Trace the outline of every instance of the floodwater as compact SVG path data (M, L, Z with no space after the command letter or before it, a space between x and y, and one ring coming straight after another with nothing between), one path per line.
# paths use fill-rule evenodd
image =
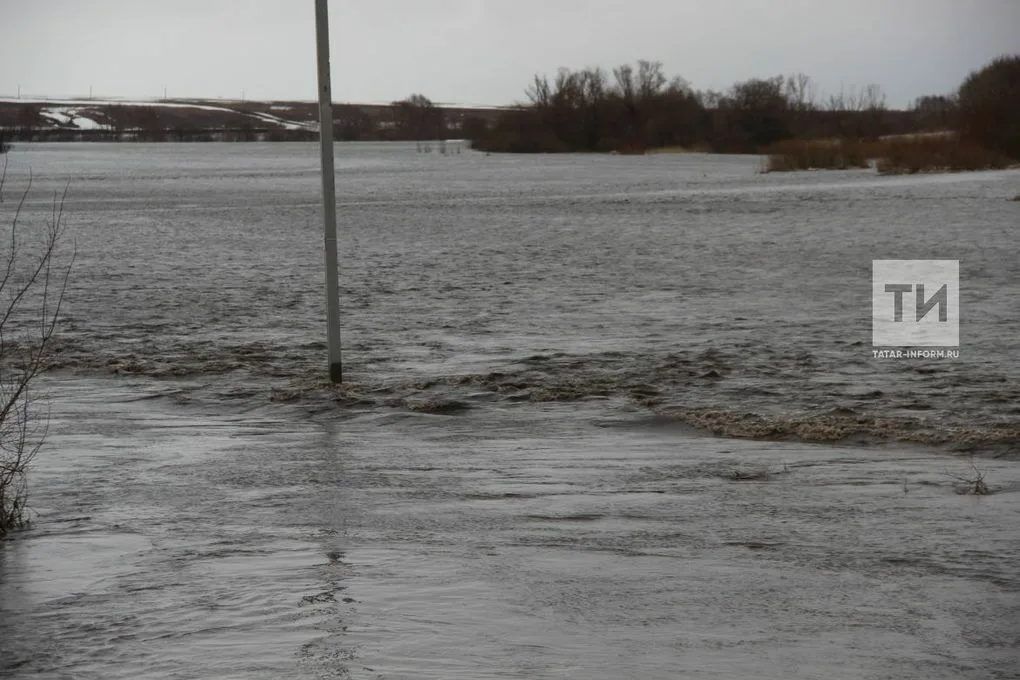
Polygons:
M317 158L315 145L21 145L12 152L0 218L9 223L14 195L34 173L24 221L39 224L51 207L52 190L71 180L64 212L78 250L59 338L42 384L49 399L49 437L32 473L34 525L0 545L0 674L21 678L675 678L1007 678L1020 666L1020 361L1020 289L1018 171L889 178L862 171L759 175L757 158L690 155L527 157L416 153L414 145L337 145L345 387L326 384ZM874 359L870 347L871 259L960 259L962 324L959 359ZM962 496L956 488L977 469L994 493Z

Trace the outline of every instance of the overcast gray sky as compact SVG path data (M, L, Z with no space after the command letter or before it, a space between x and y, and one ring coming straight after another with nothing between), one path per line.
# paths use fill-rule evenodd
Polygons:
M534 72L553 73L557 67L612 66L642 58L663 61L668 74L684 76L696 89L725 89L737 80L803 71L814 78L823 93L870 83L882 84L890 105L904 106L921 94L950 92L970 72L1001 53L1020 53L1020 0L334 0L330 2L334 97L341 101L391 101L419 91L435 101L498 105L520 100ZM0 0L0 94L69 95L87 94L91 85L95 96L159 97L165 86L170 97L315 99L314 0Z

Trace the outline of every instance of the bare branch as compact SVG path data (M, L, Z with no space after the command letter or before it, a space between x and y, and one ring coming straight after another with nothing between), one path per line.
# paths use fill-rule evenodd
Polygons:
M8 163L8 157L6 153L3 153L4 161L3 165L2 174L0 174L0 203L4 203L3 191L6 179ZM3 144L2 140L0 140L0 144Z
M31 186L31 174L28 187L22 195L11 223L10 249L0 287L3 302L0 306L0 536L26 523L26 505L28 490L27 469L45 441L48 418L38 412L38 401L31 389L34 380L45 368L48 345L55 334L71 271L77 254L75 249L66 265L56 263L57 249L65 234L64 211L69 184L60 195L55 193L42 243L35 253L23 247L18 236L22 214ZM21 309L30 303L39 307L34 314ZM27 268L18 265L27 257L29 261ZM7 343L7 330L15 341Z

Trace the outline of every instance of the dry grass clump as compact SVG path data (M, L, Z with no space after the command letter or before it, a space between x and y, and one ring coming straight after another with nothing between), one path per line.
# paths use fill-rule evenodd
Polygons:
M1010 166L1010 159L1001 152L987 149L954 136L944 135L912 138L905 137L882 140L873 145L873 154L878 160L876 166L880 174L911 174L925 172L954 172L1005 168Z
M748 470L733 469L728 473L727 478L733 481L768 481L773 477L773 473L769 469L764 469Z
M910 174L926 172L952 172L1007 168L1011 166L1011 159L1002 152L985 148L950 132L941 133L892 136L869 142L827 139L781 141L769 147L762 165L762 172L775 172L817 169L844 169L869 167L869 159L876 159L876 167L880 174Z
M772 469L768 467L763 467L748 469L734 468L724 475L726 479L733 481L769 481L780 475L788 474L791 470L785 463L781 469Z
M403 406L409 410L420 413L443 415L459 413L470 409L470 405L460 401L449 399L427 399L407 399L403 400Z
M864 145L859 142L850 140L817 139L815 140L785 140L772 145L768 148L762 172L778 172L817 169L836 169L840 170L870 167Z

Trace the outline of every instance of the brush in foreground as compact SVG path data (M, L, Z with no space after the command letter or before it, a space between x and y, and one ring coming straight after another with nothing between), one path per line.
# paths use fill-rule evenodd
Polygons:
M31 189L31 178L15 209L7 233L0 233L0 246L5 251L0 256L0 347L0 536L26 525L27 472L45 437L46 418L32 389L36 377L45 369L49 345L56 329L74 255L63 265L57 255L63 232L63 198L56 198L51 216L41 233L34 233L22 223L22 213ZM0 176L0 193L5 177Z
M969 464L969 470L963 474L953 474L946 471L945 475L955 481L955 489L957 494L964 495L988 495L992 493L985 481L985 475L983 471L978 469L972 457Z

